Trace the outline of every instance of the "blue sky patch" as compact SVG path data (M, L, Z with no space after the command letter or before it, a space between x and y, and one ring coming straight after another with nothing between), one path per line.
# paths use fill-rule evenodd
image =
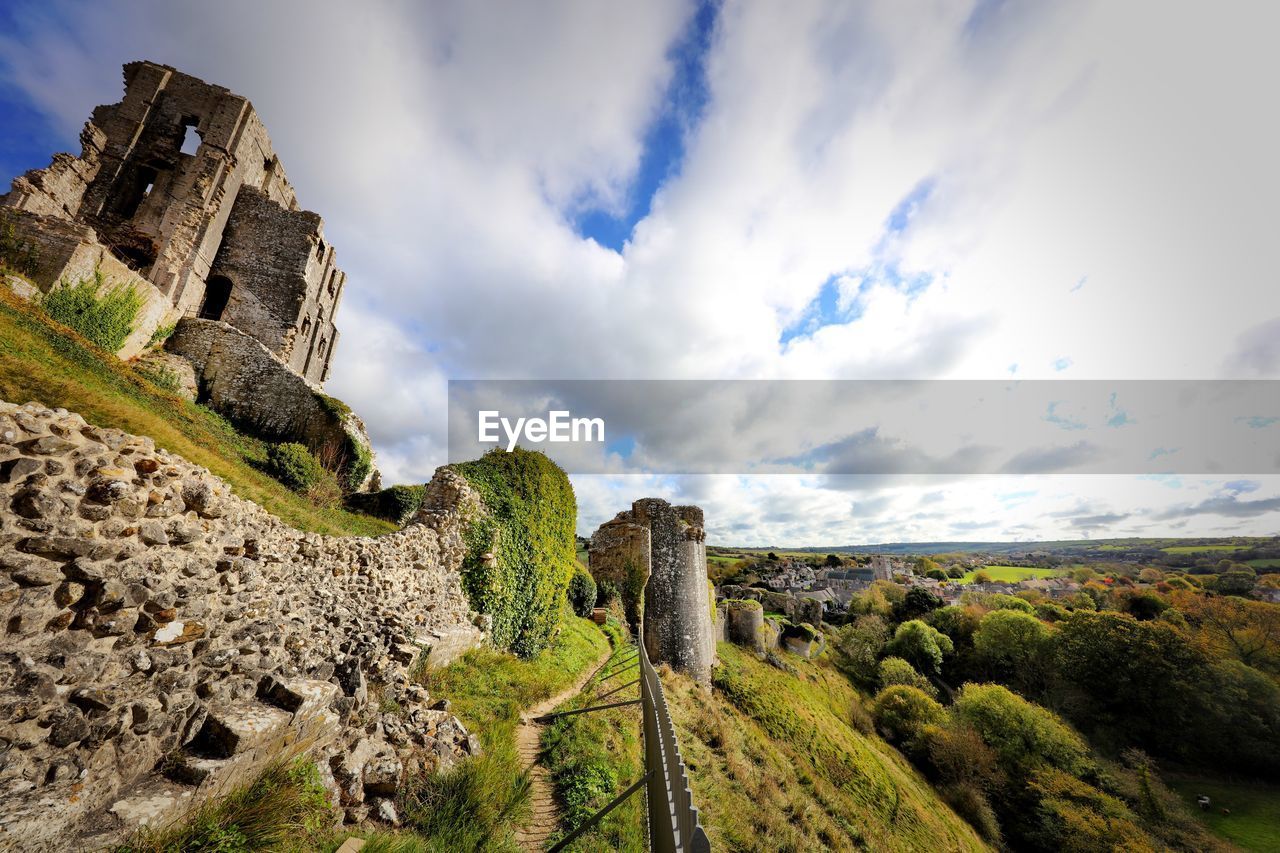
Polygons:
M709 50L717 12L717 4L706 2L700 4L685 33L668 54L674 65L673 77L664 96L661 110L647 131L637 174L628 190L625 210L620 216L597 208L582 211L573 222L578 234L614 251L621 251L633 232L635 225L649 214L653 198L664 183L678 173L685 154L685 140L702 116L709 97L704 62Z

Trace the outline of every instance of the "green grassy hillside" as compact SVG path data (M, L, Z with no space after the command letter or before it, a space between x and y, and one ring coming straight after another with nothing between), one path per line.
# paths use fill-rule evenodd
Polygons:
M92 423L151 437L157 445L205 467L228 482L239 496L255 502L299 529L330 534L375 535L395 529L394 524L329 506L321 506L290 490L254 466L266 458L266 444L238 432L214 412L184 400L152 383L114 356L99 349L73 331L55 323L0 284L0 399L17 404L32 401L77 412Z
M949 851L989 849L973 829L950 809L901 755L872 732L858 692L831 664L781 653L778 660L795 672L776 667L724 642L719 647L720 664L714 676L715 691L709 697L687 678L663 674L669 701L689 770L695 797L715 850L924 850Z

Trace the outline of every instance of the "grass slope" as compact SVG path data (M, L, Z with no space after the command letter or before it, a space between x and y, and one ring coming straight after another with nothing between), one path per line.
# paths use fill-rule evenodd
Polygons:
M299 529L329 534L376 535L396 529L391 523L335 508L320 507L283 486L253 465L265 459L267 445L241 434L213 412L175 396L142 377L114 356L101 350L71 330L56 324L0 285L0 399L19 404L33 401L78 412L92 423L150 437L162 447L204 467L226 480L240 497L251 500Z
M688 679L664 673L667 695L690 773L695 798L715 850L983 850L988 849L973 829L953 812L901 755L873 734L860 731L857 721L866 719L858 692L826 660L809 661L786 653L779 657L794 673L777 668L732 645L720 643L714 693L709 696Z
M561 809L561 838L595 814L643 773L640 709L634 705L560 718L543 731L542 748ZM601 819L597 825L565 849L579 853L604 850L641 853L647 850L644 793L638 792ZM634 648L622 627L612 620L604 626L615 647L609 663L584 688L581 694L564 703L558 710L568 710L638 698L638 684L605 696L638 677L636 668L628 668ZM613 675L603 680L598 676Z
M1280 850L1280 786L1244 781L1232 781L1215 777L1185 775L1168 773L1167 782L1180 796L1191 811L1214 833L1246 850L1273 853ZM1212 810L1202 811L1196 806L1196 797L1203 794L1211 798ZM1220 814L1223 807L1229 810L1229 815Z

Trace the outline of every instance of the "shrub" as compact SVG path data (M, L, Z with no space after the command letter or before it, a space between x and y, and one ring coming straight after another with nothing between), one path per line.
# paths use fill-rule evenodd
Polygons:
M879 681L882 688L897 685L905 685L917 688L932 698L937 698L936 690L926 677L917 672L906 660L896 657L888 657L879 662Z
M987 841L997 848L1001 847L1001 829L995 813L987 797L982 790L971 784L958 784L943 788L941 792L943 799Z
M425 492L425 485L396 485L376 492L354 493L347 496L347 505L354 511L380 518L402 525L411 519L421 507Z
M582 618L590 616L596 600L597 592L597 586L590 573L578 565L570 579L567 589L568 598L574 613Z
M73 284L65 281L40 299L39 305L54 320L76 331L101 348L113 353L119 350L133 330L133 324L144 303L143 295L132 285L108 287L101 272L96 270L94 275Z
M903 658L922 671L937 674L941 669L943 656L954 652L954 646L949 637L921 620L911 620L898 626L893 639L886 647L890 654Z
M464 535L467 549L462 572L463 587L473 610L492 616L493 643L528 658L546 646L558 625L567 586L577 561L575 544L576 504L572 487L565 473L543 454L518 448L510 452L495 449L477 460L451 466L479 492L487 511L473 521ZM492 552L493 560L483 559Z
M911 744L926 726L938 724L943 718L945 712L940 704L917 688L904 685L893 685L882 690L875 699L873 715L878 727L889 741L907 745Z
M181 380L176 372L166 367L160 366L136 367L138 374L162 390L174 394L180 391L182 386Z
M268 448L265 468L268 474L295 492L304 493L316 486L323 477L324 470L320 464L304 445L297 443L283 443L272 445Z
M615 602L619 600L619 592L616 583L609 579L602 579L597 584L596 606L601 607L609 607Z
M1085 743L1077 733L1051 711L1026 700L1002 686L994 684L967 684L962 689L953 707L953 712L959 720L972 726L997 755L1003 769L1015 778L1024 778L1029 769L1046 765L1078 775L1088 771L1092 766Z

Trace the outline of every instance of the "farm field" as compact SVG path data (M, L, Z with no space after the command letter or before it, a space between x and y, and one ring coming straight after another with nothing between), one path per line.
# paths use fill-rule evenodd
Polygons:
M1247 565L1255 569L1280 569L1280 558L1268 558L1266 559L1257 559L1245 561Z
M1251 782L1237 782L1213 777L1172 774L1167 775L1167 782L1189 806L1192 811L1214 833L1248 851L1280 851L1280 787ZM1206 812L1195 807L1196 797L1201 794L1210 796L1212 808ZM1231 813L1225 816L1220 812L1224 807Z
M1002 582L1014 582L1022 580L1060 576L1066 572L1060 569L1037 568L1014 566L993 565L969 572L954 582L964 584L973 583L977 572L982 571L991 577L993 581Z
M1216 553L1228 553L1247 549L1252 546L1237 544L1220 544L1218 545L1198 545L1172 546L1161 549L1164 553L1175 554Z

